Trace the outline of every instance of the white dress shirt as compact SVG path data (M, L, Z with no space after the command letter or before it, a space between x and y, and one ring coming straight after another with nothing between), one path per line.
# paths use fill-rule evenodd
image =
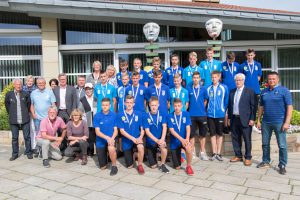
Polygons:
M237 88L237 89L234 96L233 109L233 114L235 115L239 115L239 103L242 92L244 88L244 86L240 87L242 88Z
M66 88L60 88L60 104L59 109L66 109L66 100L65 102L66 94Z

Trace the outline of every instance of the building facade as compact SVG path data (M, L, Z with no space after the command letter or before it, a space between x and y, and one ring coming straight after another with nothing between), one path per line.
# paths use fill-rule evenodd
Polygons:
M188 65L188 53L193 50L198 53L199 61L205 58L205 50L209 38L204 26L207 20L215 17L221 19L224 24L223 31L219 39L223 41L222 48L222 60L225 59L226 52L233 51L237 54L237 62L242 63L245 59L245 49L252 48L256 50L257 60L262 63L264 75L269 71L273 70L278 71L281 77L281 84L289 88L293 95L296 109L300 109L300 59L300 13L283 11L233 6L209 2L168 1L146 0L139 1L131 0L118 0L110 1L92 0L88 1L72 0L9 0L0 2L0 90L14 78L23 78L27 75L44 76L47 80L57 77L58 73L63 72L68 74L70 83L75 83L77 75L91 73L93 60L100 60L104 68L111 63L118 69L120 59L127 59L131 70L134 57L139 57L146 64L146 51L144 47L147 43L142 30L144 24L151 21L158 23L161 28L157 42L160 46L159 53L163 67L167 68L170 64L170 55L176 52L180 57L180 65L184 67Z

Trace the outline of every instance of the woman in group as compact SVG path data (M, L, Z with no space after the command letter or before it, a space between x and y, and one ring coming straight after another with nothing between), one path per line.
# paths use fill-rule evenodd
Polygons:
M113 65L109 65L106 70L108 77L108 83L112 85L116 88L118 88L118 85L116 76L117 72L114 66Z
M86 82L88 83L92 83L95 86L99 81L100 83L100 72L102 68L102 66L101 62L97 60L98 61L94 61L93 64L93 73L91 73L91 74L87 76Z
M25 79L25 84L22 89L24 91L29 92L27 93L31 94L31 92L37 88L35 84L34 83L34 77L32 75L28 75Z
M49 81L49 86L50 86L53 91L54 89L54 88L58 86L59 83L57 79L54 78Z
M88 143L87 141L89 136L87 122L84 120L82 120L82 114L79 109L74 109L71 114L70 119L70 120L67 124L67 136L69 143L69 145L65 151L65 155L68 157L74 157L74 161L78 161L80 158L80 153L82 156L82 160L81 165L86 165L87 163L87 153Z

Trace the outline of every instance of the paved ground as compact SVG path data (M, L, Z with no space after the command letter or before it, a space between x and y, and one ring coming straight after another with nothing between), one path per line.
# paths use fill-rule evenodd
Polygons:
M217 199L228 200L232 199L236 200L245 199L279 199L281 200L300 199L300 153L289 153L289 159L288 174L284 176L280 175L273 169L256 169L254 164L252 167L245 167L240 163L233 164L228 162L228 157L224 162L210 161L203 162L198 159L194 161L193 166L195 173L195 177L188 177L183 170L179 171L171 170L170 174L163 174L157 169L151 169L145 166L146 174L142 176L138 175L135 169L128 170L120 163L118 163L119 172L117 176L109 177L109 170L102 171L96 167L94 160L90 158L87 166L81 166L79 162L66 163L66 158L62 161L51 161L51 168L47 169L42 166L42 161L37 159L29 160L24 155L12 162L8 161L11 151L9 146L0 146L0 199L61 199L65 200L70 199L157 199ZM277 165L277 155L273 155L274 166ZM256 163L259 159L254 159Z

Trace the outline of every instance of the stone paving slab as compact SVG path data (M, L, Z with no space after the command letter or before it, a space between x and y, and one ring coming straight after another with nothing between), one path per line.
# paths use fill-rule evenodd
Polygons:
M136 169L126 169L123 164L125 159L119 159L117 163L119 171L116 176L110 176L110 166L105 170L100 170L96 164L94 159L89 158L88 165L81 166L80 161L67 163L65 158L61 161L51 161L51 168L43 168L41 160L37 159L28 160L26 156L20 154L19 158L12 162L8 161L11 149L10 147L0 145L0 199L43 199L68 200L87 199L85 200L112 199L124 200L133 199L157 199L161 200L168 199L172 200L179 199L183 200L205 199L230 200L253 199L300 200L300 169L298 164L300 164L300 153L289 153L289 163L292 164L287 166L288 173L284 176L279 174L276 170L276 163L278 163L278 154L272 155L273 161L273 168L267 169L257 169L255 163L250 167L246 167L241 163L229 163L229 157L225 158L223 162L213 161L200 161L198 158L193 160L192 166L196 175L191 177L186 174L184 169L186 162L182 163L182 170L176 170L171 167L171 163L167 163L170 173L166 174L161 173L158 169L151 169L144 163L146 173L142 176L138 174ZM259 163L259 158L254 156L254 162Z

